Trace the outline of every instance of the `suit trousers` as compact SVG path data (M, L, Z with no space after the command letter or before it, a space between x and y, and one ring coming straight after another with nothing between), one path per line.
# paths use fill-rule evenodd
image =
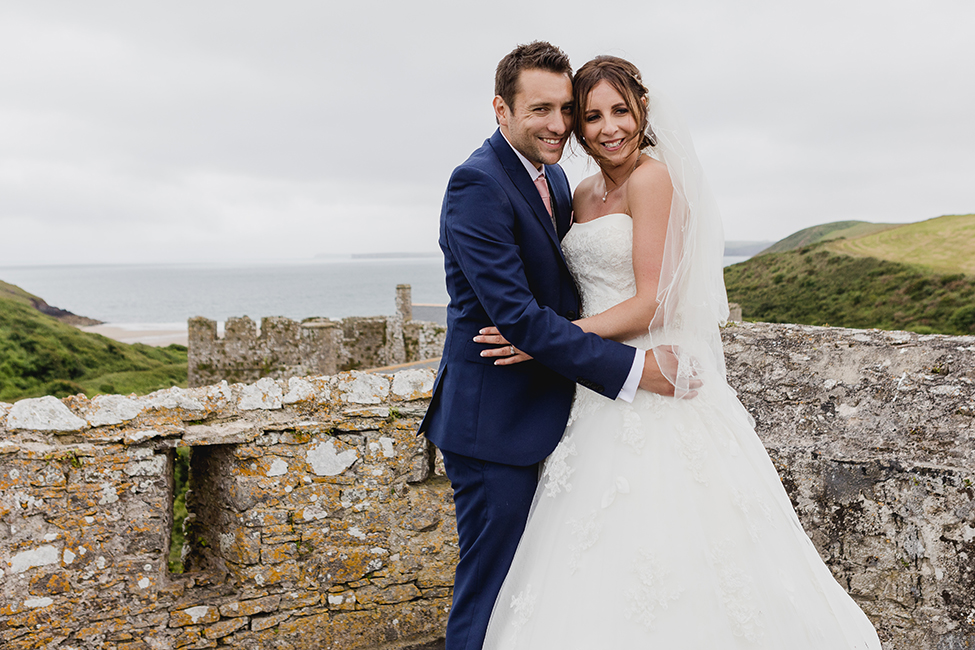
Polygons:
M459 541L459 560L456 571L452 604L446 632L446 650L481 650L494 603L504 581L526 524L538 480L539 465L519 466L500 464L442 451L446 473L452 483Z

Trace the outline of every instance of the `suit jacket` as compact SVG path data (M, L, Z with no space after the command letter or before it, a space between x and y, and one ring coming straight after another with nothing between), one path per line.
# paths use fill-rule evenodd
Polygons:
M483 460L514 465L531 465L550 455L563 433L577 382L614 400L632 367L634 348L584 332L569 321L577 318L580 309L578 293L561 252L560 241L571 224L571 192L564 171L557 165L544 167L557 223L556 229L525 167L499 130L452 173L442 205L439 243L444 254L447 290L450 297L447 313L447 336L431 403L420 429L440 449ZM533 356L533 360L510 366L494 366L494 358L480 358L480 351L492 346L472 342L481 328L494 324L512 344Z

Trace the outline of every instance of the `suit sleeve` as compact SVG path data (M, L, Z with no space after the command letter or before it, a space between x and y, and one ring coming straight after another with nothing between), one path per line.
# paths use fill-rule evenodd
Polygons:
M499 184L487 174L473 167L463 166L454 171L448 186L445 225L448 246L491 321L509 341L532 356L540 363L567 378L615 400L634 362L635 349L585 332L550 308L539 305L530 288L522 256L532 252L523 249L516 236L516 219L511 202ZM549 241L537 243L549 247Z

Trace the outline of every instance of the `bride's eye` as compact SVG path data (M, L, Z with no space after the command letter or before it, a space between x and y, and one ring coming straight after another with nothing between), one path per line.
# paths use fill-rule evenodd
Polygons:
M590 123L595 121L600 118L598 113L593 113L585 116L585 121Z

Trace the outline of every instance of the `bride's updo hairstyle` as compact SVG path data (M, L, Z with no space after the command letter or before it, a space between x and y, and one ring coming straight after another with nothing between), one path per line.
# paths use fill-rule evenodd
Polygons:
M597 161L603 156L587 143L582 135L585 122L586 102L593 89L602 81L609 83L624 99L628 108L636 119L642 138L639 144L641 150L656 145L656 139L648 124L648 108L645 102L648 98L648 89L644 86L639 70L630 62L618 57L607 55L601 55L585 63L575 74L573 81L574 106L573 132L584 150Z

